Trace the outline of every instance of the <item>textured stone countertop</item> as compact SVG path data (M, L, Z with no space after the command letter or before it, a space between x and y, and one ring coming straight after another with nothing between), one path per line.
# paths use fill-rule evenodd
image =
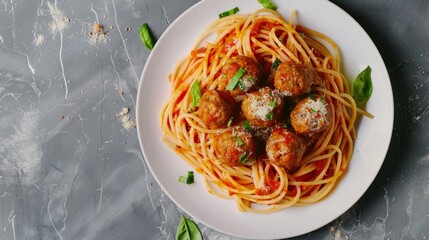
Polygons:
M179 15L198 1L194 0L76 0L1 0L0 5L0 239L174 239L182 212L162 191L150 172L140 150L136 130L134 126L137 89L142 71L150 52L142 45L138 36L138 29L143 22L148 22L157 39ZM393 88L395 107L394 130L390 147L384 163L376 179L361 199L350 209L336 220L313 232L300 236L295 239L425 239L429 234L429 0L332 0L359 22L376 44L386 64ZM205 239L236 239L199 224ZM92 26L97 22L104 26L100 32ZM130 108L126 116L117 116L124 108Z

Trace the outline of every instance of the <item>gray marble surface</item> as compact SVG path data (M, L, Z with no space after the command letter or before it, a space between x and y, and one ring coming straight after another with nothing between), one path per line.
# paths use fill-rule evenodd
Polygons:
M118 113L125 107L130 109L130 124L134 121L137 89L140 75L150 52L140 44L138 29L142 22L148 22L157 39L179 15L198 1L194 0L74 0L1 0L0 5L0 239L174 239L182 212L162 191L149 171L141 153L135 129L123 123ZM332 0L360 23L376 44L387 66L394 92L395 108L394 132L389 151L379 174L367 192L351 209L334 221L315 231L295 239L426 239L429 235L429 117L429 0ZM199 224L205 239L236 239ZM104 26L102 34L94 34L93 26L96 21Z

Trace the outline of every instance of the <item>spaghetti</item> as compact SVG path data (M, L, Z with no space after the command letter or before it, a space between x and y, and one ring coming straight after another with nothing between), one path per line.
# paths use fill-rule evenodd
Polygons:
M357 108L355 102L349 93L349 83L340 70L341 59L338 48L334 42L325 35L294 23L296 17L294 11L288 24L277 12L267 9L261 9L249 15L234 15L219 19L210 25L198 40L191 53L180 61L169 77L172 89L169 101L162 110L161 123L165 141L197 171L204 176L207 189L211 194L224 198L235 198L239 210L266 213L294 206L303 206L314 203L324 198L332 191L340 177L345 173L353 152L353 141L356 135L354 124L358 113L373 117L368 113ZM311 86L311 93L322 97L327 109L329 124L319 132L303 138L312 143L306 146L299 164L293 168L288 168L269 160L265 148L265 139L258 142L262 146L255 155L254 160L240 164L229 164L220 160L221 156L214 146L219 135L230 132L244 121L230 119L226 126L213 128L206 123L198 112L198 106L193 106L191 86L197 80L203 93L215 90L224 91L222 68L235 56L246 56L261 66L263 78L258 87L272 89L276 70L272 69L272 64L277 61L300 64L313 71L319 80ZM277 127L288 120L287 106L292 107L297 103L294 99L300 99L310 94L307 92L298 97L284 96L283 117L274 119ZM239 93L234 99L240 104L242 97ZM268 133L274 134L273 127L259 129L269 129ZM207 42L214 35L215 41ZM291 129L291 125L279 128ZM254 127L249 134L255 134Z

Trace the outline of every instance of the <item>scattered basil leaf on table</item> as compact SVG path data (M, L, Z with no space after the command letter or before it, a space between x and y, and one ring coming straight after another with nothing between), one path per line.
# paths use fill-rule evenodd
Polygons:
M197 225L197 224L190 219L186 218L182 215L182 219L178 227L176 234L176 240L201 240L203 239L200 231Z
M191 109L193 110L200 105L200 101L202 93L201 92L201 88L199 83L196 79L192 85L190 90L191 92Z
M239 8L237 7L234 8L229 10L221 13L219 14L219 18L227 17L228 16L233 15L239 11Z
M155 41L149 27L147 23L143 23L140 28L139 33L140 39L141 41L148 49L152 50L155 44Z
M265 8L267 8L275 11L277 8L277 6L269 0L258 0L259 3Z
M371 69L368 65L368 67L364 69L361 73L359 73L353 83L351 90L351 95L354 99L356 103L357 106L361 106L365 104L368 101L372 94L373 88L371 76Z

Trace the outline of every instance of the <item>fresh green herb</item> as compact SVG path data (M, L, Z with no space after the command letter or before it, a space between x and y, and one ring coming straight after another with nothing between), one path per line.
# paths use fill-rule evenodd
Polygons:
M281 62L277 57L272 64L272 69L277 70L278 66L282 63Z
M287 118L284 123L284 127L286 128L290 128L291 126L291 122L290 118Z
M203 240L202 235L199 229L197 224L190 219L186 218L182 215L182 218L177 230L176 235L176 240Z
M230 80L228 84L225 89L228 90L232 90L234 89L241 78L246 72L247 71L242 68L239 68L238 70Z
M239 10L239 8L237 7L234 8L229 10L221 13L219 14L219 18L222 18L227 16L236 14Z
M227 125L227 127L230 127L233 121L233 117L231 117L228 122Z
M316 94L315 93L311 93L310 92L309 97L311 100L315 100L316 96Z
M277 6L269 0L258 0L259 3L265 8L271 9L272 10L276 10L277 8Z
M267 120L272 120L274 116L273 112L270 112L266 114L265 117Z
M277 103L275 99L272 99L269 103L269 107L274 108L275 108Z
M192 85L190 90L191 92L191 109L194 110L195 108L200 106L201 92L201 88L199 83L197 79Z
M243 123L243 128L249 132L253 131L252 130L250 122L247 120L246 119Z
M234 139L239 146L243 145L244 143L238 136L234 136Z
M246 76L248 77L245 79L240 79L237 84L238 87L244 92L248 90L248 86L247 89L244 82L245 81L252 83L254 82L254 78L250 76Z
M179 182L186 183L187 181L187 177L183 176L180 176L179 178Z
M179 178L179 182L186 183L186 184L190 184L194 183L194 176L193 171L188 171L188 173L187 177L183 176L180 176Z
M357 106L361 106L365 104L368 101L372 94L373 88L371 76L371 69L368 65L367 68L357 75L356 79L355 79L351 89L351 94L355 101Z
M139 33L140 39L141 41L148 49L152 50L155 44L155 41L153 36L147 23L143 23L140 28Z
M244 164L248 162L249 160L246 152L242 154L239 156L239 161Z
M193 171L188 171L188 173L187 182L185 183L190 184L194 183L194 176Z
M237 85L240 89L241 90L244 92L245 90L246 92L246 89L244 85L244 83L242 79L240 79L237 84Z

